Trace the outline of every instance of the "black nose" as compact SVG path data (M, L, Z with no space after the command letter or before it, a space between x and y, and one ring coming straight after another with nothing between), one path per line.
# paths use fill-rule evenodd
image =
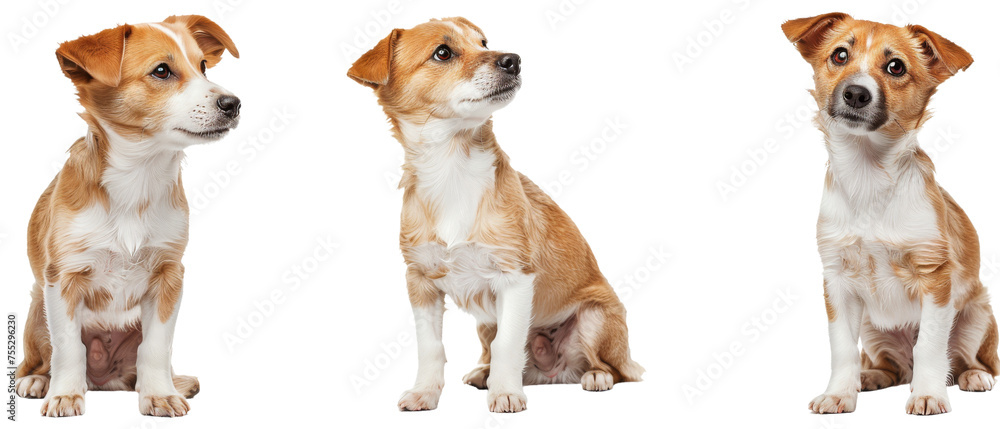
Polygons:
M856 108L863 108L871 102L872 96L869 90L859 85L849 85L844 92L844 98L847 105Z
M240 99L236 96L225 95L218 98L217 104L223 114L230 118L236 118L239 114L241 103Z
M515 54L503 54L497 61L497 65L505 72L515 76L519 75L520 69L520 65L521 61L519 55Z

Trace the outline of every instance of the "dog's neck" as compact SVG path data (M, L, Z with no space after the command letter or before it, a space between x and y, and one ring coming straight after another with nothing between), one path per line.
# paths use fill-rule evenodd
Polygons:
M499 149L492 131L492 123L488 121L472 128L462 128L460 122L452 121L415 125L406 121L394 120L394 133L405 148L404 174L400 186L406 190L404 199L417 198L429 209L436 236L450 246L465 241L473 229L482 200L493 195L497 182L508 176L509 168L505 154Z
M496 168L495 162L488 163L474 162L474 155L487 155L495 161L502 153L498 146L492 130L492 120L478 121L475 126L467 127L468 122L461 119L438 119L418 124L399 119L393 120L394 128L393 133L403 146L405 153L405 167L412 167L417 170L446 158L453 158L456 162L444 165L441 167L460 168L471 174L481 175Z
M83 115L89 126L88 133L84 140L87 150L74 154L81 157L96 158L85 161L93 165L99 165L99 176L89 178L106 191L110 210L124 210L141 209L154 203L166 201L177 198L183 151L172 149L153 138L134 141L120 135L104 122L89 115Z
M934 167L928 156L920 149L917 139L917 130L911 130L898 137L889 137L876 133L861 135L852 134L831 127L822 129L826 137L826 146L829 158L828 162L826 187L829 192L841 193L851 205L857 208L877 208L893 198L912 192L925 192L924 188L919 185L934 181Z

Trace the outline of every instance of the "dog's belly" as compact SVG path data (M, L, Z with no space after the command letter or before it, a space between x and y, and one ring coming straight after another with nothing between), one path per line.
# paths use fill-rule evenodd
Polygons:
M133 390L137 375L136 364L138 347L142 340L141 325L137 325L122 329L102 329L96 328L84 329L82 333L82 339L86 348L87 358L87 376L89 388L93 390Z
M574 311L563 323L541 327L533 327L528 337L528 359L525 372L523 377L525 384L578 383L583 375L589 367L582 349L581 333L578 328L577 317Z
M86 260L91 271L90 286L94 293L100 292L109 298L105 305L99 308L93 308L83 305L77 310L82 325L81 340L86 348L86 371L89 390L133 390L135 385L137 351L142 339L140 319L141 313L140 302L148 290L150 273L145 263L148 257L148 250L142 250L134 256L106 249L89 251L79 256L80 260Z

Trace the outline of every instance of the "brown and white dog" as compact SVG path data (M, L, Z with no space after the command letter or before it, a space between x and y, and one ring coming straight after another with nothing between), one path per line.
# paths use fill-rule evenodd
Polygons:
M22 398L45 398L40 413L49 416L83 415L86 390L137 390L141 414L163 416L184 416L189 410L188 399L200 390L196 377L173 375L171 361L173 334L182 293L182 256L188 240L188 206L179 175L185 147L220 139L238 124L240 101L231 93L206 79L205 70L217 64L227 49L235 58L239 53L228 35L217 24L202 16L173 16L160 23L124 25L61 44L56 53L63 72L76 86L89 131L71 147L69 160L39 200L31 218L28 233L28 253L36 281L25 329L25 356L16 373L16 391Z
M493 412L519 412L527 406L522 384L579 383L588 391L610 390L615 382L639 381L644 369L630 358L624 307L600 271L590 248L570 218L530 180L513 169L492 133L491 113L510 103L521 84L519 55L489 50L484 32L463 17L431 21L407 30L397 29L357 60L347 74L357 82L373 88L406 155L400 187L404 190L400 245L406 263L409 296L417 323L419 366L415 386L403 394L397 406L402 410L436 409L444 382L445 355L441 337L445 294L476 318L483 350L479 364L463 381L488 392L488 407Z
M934 165L917 143L917 132L928 118L927 103L939 84L972 64L973 58L959 46L922 26L901 27L853 19L843 12L787 21L781 29L814 70L815 90L811 91L819 107L816 123L825 136L829 159L818 225L818 244L824 268L824 287L832 353L832 375L826 392L813 400L808 407L815 413L854 412L858 393L909 383L912 393L906 405L907 413L925 415L951 411L946 386L957 383L965 391L991 391L1000 367L997 326L986 291L979 278L980 260L978 236L966 214L935 180ZM859 336L863 351L858 353Z

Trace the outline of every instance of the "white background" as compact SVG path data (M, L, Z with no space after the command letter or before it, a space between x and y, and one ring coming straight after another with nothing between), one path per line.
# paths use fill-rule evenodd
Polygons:
M26 315L32 278L25 252L25 230L32 207L65 158L65 151L85 130L70 82L61 73L53 55L58 43L120 24L158 21L172 14L204 14L222 25L234 39L243 58L226 58L208 75L244 101L241 127L223 141L189 150L184 180L193 211L184 300L173 349L176 372L199 376L202 388L188 417L172 420L140 417L135 392L89 392L86 416L60 421L38 417L41 400L19 400L20 424L32 427L196 427L316 424L341 427L596 427L624 423L641 427L731 427L742 424L797 428L971 425L993 421L1000 393L973 394L951 389L952 415L921 419L905 415L906 386L861 395L857 413L834 418L809 415L806 403L826 387L829 357L819 260L814 237L826 155L812 119L816 107L805 91L811 84L811 70L779 31L782 21L838 10L881 22L920 23L965 47L977 60L969 70L944 83L931 105L936 113L920 136L925 147L931 146L941 182L969 214L982 236L985 284L996 287L1000 249L1000 212L995 183L1000 57L992 3L931 0L849 1L561 2L412 1L386 13L387 1L345 2L245 1L230 8L222 1L64 3L49 18L50 0L5 2L0 7L3 144L0 150L0 311ZM397 234L401 192L394 188L402 155L370 90L344 76L351 62L395 27L409 28L431 17L466 16L485 30L491 47L522 55L524 87L511 105L495 115L495 132L516 168L544 186L568 175L573 183L545 187L578 224L627 306L633 357L648 369L645 382L619 385L607 393L586 393L577 385L527 387L529 411L515 416L490 415L483 392L461 384L461 376L475 365L479 350L472 317L457 310L446 313L447 385L436 412L396 412L397 397L412 384L417 361ZM751 173L725 196L718 189L741 165ZM605 144L596 143L610 120L626 125ZM321 240L337 244L332 256L312 260ZM705 371L712 374L697 396L684 394ZM653 248L671 253L665 265L650 260ZM262 304L277 291L284 294L280 304ZM772 152L754 157L770 138ZM226 334L244 341L229 348ZM721 356L736 344L739 356ZM691 60L678 68L680 54ZM257 325L238 333L241 323Z

